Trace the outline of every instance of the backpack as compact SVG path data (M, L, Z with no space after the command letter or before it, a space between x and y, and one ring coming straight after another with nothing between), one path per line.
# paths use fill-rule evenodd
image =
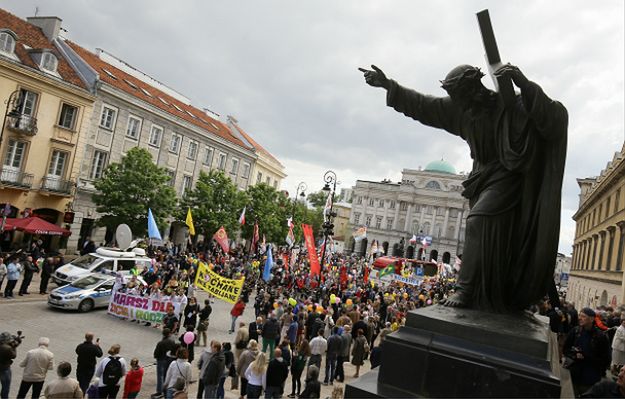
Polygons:
M122 367L120 360L117 358L110 356L109 361L106 365L104 371L102 375L104 385L109 386L114 386L118 383L121 378L123 374Z

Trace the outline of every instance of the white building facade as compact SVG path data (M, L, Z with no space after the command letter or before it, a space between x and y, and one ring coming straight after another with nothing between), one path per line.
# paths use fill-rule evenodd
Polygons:
M431 162L424 170L404 169L402 173L402 180L399 184L388 181L376 182L358 180L353 188L352 207L350 222L352 228L367 226L367 238L356 244L352 238L345 248L347 252L365 253L372 240L377 240L385 254L410 258L424 258L451 264L457 255L461 255L463 250L467 215L469 210L468 200L460 195L463 189L462 182L466 176L456 173L452 165L444 160ZM432 237L432 244L426 247L419 243L409 243L410 238L414 235Z

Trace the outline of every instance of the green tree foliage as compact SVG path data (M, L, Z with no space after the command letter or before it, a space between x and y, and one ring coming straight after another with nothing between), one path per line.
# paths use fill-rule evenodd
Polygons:
M271 186L263 183L248 187L247 194L249 201L247 205L246 220L246 224L243 228L243 236L247 239L252 239L254 222L258 222L260 236L265 235L267 241L283 245L288 229L286 221L286 208L288 204L288 199L281 193Z
M327 200L328 194L328 192L322 191L317 191L319 192L310 193L307 197L308 202L314 207L316 208L321 207L322 209L325 205ZM335 194L335 198L336 200L336 196Z
M161 230L165 225L165 219L171 215L176 205L176 195L174 190L168 183L170 178L165 169L155 165L150 153L145 149L135 147L128 151L119 163L112 163L105 170L101 178L95 181L94 185L97 191L93 196L97 211L104 214L98 221L98 225L114 229L120 224L124 223L128 225L135 236L145 236L147 231L147 220L148 208L152 209L153 214Z
M201 172L195 188L186 192L177 216L179 220L185 221L188 207L191 208L196 234L203 234L208 240L222 225L226 229L229 238L233 238L239 227L238 220L240 213L248 200L245 192L240 191L230 178L225 175L222 170L212 170L208 173Z

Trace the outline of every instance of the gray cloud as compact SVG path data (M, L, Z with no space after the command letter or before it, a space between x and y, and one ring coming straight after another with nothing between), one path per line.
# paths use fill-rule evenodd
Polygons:
M106 2L49 0L42 4L34 0L5 0L1 6L23 18L33 14L36 5L40 6L39 15L56 15L62 18L69 38L88 48L102 47L193 99L195 106L207 106L219 113L235 115L243 127L285 164L289 175L282 187L291 191L303 179L311 189L321 187L324 170L335 169L344 188L352 185L356 180L399 179L402 168L415 168L442 157L452 162L460 172L471 169L467 146L459 139L420 125L384 106L384 92L366 86L356 68L374 63L404 85L435 95L443 95L438 82L453 66L464 62L484 67L483 51L474 12L489 7L503 60L516 64L550 96L566 104L570 114L568 157L563 190L563 210L560 252L570 253L574 227L571 216L577 208L579 190L575 178L597 175L623 143L624 6L622 0L609 0L596 4L581 0L505 2L495 1L346 1L180 2L158 1Z

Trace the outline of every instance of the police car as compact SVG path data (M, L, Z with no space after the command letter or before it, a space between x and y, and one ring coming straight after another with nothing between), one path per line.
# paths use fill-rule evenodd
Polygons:
M87 312L95 308L107 307L113 291L113 287L115 283L115 276L110 274L94 273L76 280L71 283L55 289L51 291L48 297L48 305L52 307L62 309L77 310L81 312ZM127 284L133 277L129 275L124 275L124 280ZM138 283L145 285L145 281L140 277L136 277Z
M145 251L140 248L135 248L130 251L123 251L111 248L99 248L93 253L87 254L76 259L67 264L62 266L53 273L52 278L56 284L60 286L70 283L91 273L99 273L109 271L116 272L120 271L124 274L128 274L131 269L135 268L140 271L145 268L149 268L151 264L151 259L145 256Z

